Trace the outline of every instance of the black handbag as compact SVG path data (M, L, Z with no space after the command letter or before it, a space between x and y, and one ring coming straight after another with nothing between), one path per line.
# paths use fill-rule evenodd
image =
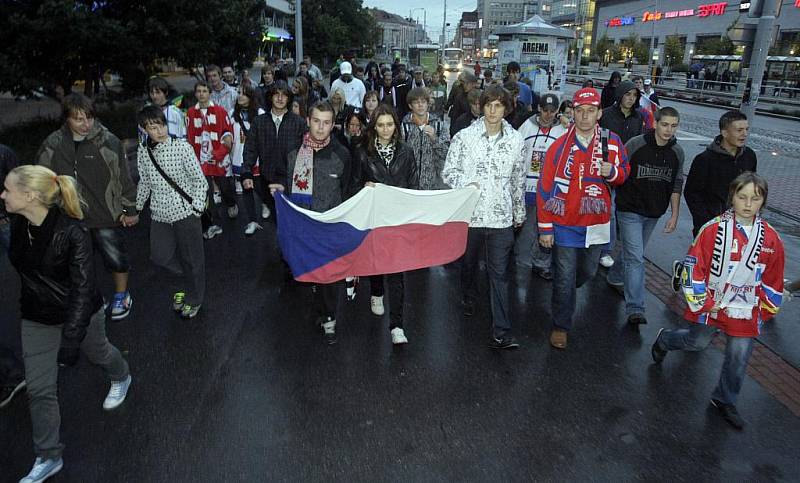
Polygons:
M189 195L170 177L166 174L156 161L151 149L150 146L146 146L151 162L155 168L163 178L183 199L187 201L194 211L200 215L204 215L208 208L208 203L206 199L205 210L197 210L193 204L193 198Z

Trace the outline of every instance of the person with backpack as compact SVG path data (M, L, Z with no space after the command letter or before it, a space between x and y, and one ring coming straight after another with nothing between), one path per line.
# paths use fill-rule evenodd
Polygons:
M202 227L200 217L205 208L208 185L198 162L192 146L183 140L170 137L167 132L167 123L162 111L154 106L146 106L138 114L138 125L148 133L147 143L138 149L137 159L140 176L136 203L140 211L149 199L151 215L150 236L151 260L158 266L163 267L169 275L168 282L172 287L172 309L188 320L196 316L204 300L205 284L205 266Z

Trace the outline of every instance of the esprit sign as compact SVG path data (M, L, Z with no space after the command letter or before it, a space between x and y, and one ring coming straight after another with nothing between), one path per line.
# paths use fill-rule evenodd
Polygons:
M610 19L605 22L606 27L617 27L629 25L633 25L635 21L634 17L630 16L625 17L619 17Z
M644 22L657 21L664 19L671 19L676 18L697 16L698 17L706 17L718 15L724 15L728 2L716 2L718 3L700 5L695 9L687 9L675 11L663 12L650 12L648 11L644 12L642 20ZM796 2L800 2L800 0L795 0Z

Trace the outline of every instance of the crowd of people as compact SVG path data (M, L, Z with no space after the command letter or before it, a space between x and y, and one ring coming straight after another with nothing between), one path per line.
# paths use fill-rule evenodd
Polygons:
M587 85L565 100L556 92L533 92L520 76L520 66L512 61L504 79L463 72L448 94L443 73L370 62L363 67L344 59L335 68L337 75L326 92L321 70L305 57L294 76L266 64L257 85L246 76L238 81L231 66L207 66L205 79L194 84L194 102L184 112L173 101L169 84L157 76L148 82L149 103L139 111L138 183L133 182L120 140L98 121L91 99L72 93L63 100L63 126L45 139L32 165L19 166L11 150L0 146L3 203L0 239L22 281L20 346L3 348L3 406L27 385L36 460L24 483L40 482L62 468L57 389L57 364L75 365L81 350L90 361L103 367L112 383L103 407L110 410L123 403L132 380L127 362L106 337L104 302L93 278L92 253L99 253L115 285L108 307L110 319L123 320L132 310L124 229L135 226L148 203L150 215L150 257L172 289L170 307L186 320L196 317L206 302L204 245L223 232L220 219L246 213L245 236L252 236L277 214L273 196L282 193L298 206L317 212L329 211L374 182L421 191L476 186L481 193L470 222L465 252L459 263L463 316L472 317L488 300L490 309L490 349L517 349L509 300L512 264L552 282L550 345L565 351L573 328L577 290L597 273L599 264L610 267L606 280L625 300L626 322L632 326L646 324L644 250L661 216L670 211L663 233L676 231L681 195L691 209L695 239L684 260L674 265L674 288L686 295L689 329L661 330L652 347L653 362L660 364L671 350L703 350L718 330L729 338L722 373L711 402L728 422L739 429L744 424L735 407L755 335L780 308L783 291L783 246L774 229L759 215L767 200L767 182L757 174L756 154L746 146L749 120L739 111L727 111L719 120L719 136L696 158L684 178L684 153L675 138L681 115L674 107L662 107L648 79L612 77L601 93ZM379 317L389 311L389 332L393 345L409 343L403 316L406 273L369 276L371 312ZM338 306L354 296L357 280L351 278L334 283L309 285L324 343L335 344ZM479 265L486 265L488 293L478 291ZM611 257L615 243L622 255Z

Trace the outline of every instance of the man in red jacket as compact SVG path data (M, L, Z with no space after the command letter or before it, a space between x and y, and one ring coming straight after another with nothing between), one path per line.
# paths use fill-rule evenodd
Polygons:
M595 275L601 251L611 240L611 214L612 206L610 186L619 186L627 179L629 171L625 146L615 133L600 129L598 122L602 115L600 94L593 88L583 88L576 92L573 99L575 121L568 131L551 145L545 156L537 192L537 210L540 246L552 250L553 277L552 306L553 328L550 338L551 346L564 350L567 345L567 334L572 325L572 317L575 310L576 289Z

